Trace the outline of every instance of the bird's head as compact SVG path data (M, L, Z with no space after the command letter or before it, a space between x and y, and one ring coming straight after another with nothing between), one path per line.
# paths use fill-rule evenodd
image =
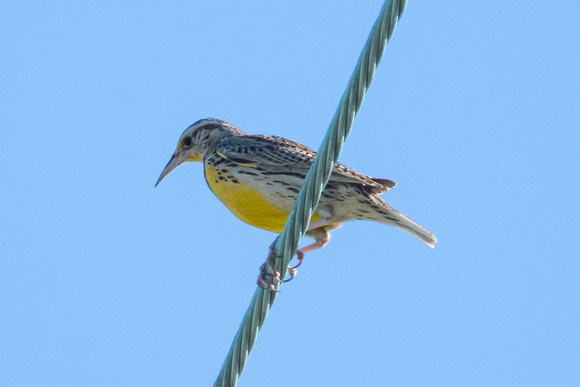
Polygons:
M245 134L232 125L224 121L209 118L200 120L191 125L184 131L179 140L175 151L168 163L162 172L155 186L157 186L166 176L180 165L186 162L194 161L201 162L206 154L214 149L217 143L222 139L236 135Z

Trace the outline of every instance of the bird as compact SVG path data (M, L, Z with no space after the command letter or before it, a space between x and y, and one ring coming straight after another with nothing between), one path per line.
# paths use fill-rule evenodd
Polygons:
M258 228L280 234L290 213L308 171L316 156L317 152L302 144L282 137L259 134L247 134L230 123L214 118L206 118L198 121L188 127L179 138L176 149L157 181L156 186L175 169L186 162L202 162L204 167L204 177L211 191L241 221ZM388 191L396 186L395 181L367 176L337 162L324 189L305 236L313 238L313 243L298 250L299 266L305 253L324 247L330 241L330 231L341 227L344 222L355 220L367 220L394 226L431 247L437 245L437 239L433 234L385 202L379 195ZM258 284L262 287L266 270L263 264Z

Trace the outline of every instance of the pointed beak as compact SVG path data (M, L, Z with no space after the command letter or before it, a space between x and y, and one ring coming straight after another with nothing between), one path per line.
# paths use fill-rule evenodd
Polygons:
M176 154L172 155L172 156L168 163L162 172L158 180L155 185L155 187L168 175L175 169L184 162L186 161L186 156L185 152L180 152L176 157Z

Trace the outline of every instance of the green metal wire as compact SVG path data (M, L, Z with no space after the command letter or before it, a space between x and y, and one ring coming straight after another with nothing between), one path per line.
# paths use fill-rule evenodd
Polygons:
M341 152L344 142L349 134L355 117L360 108L365 95L373 79L376 68L380 61L387 43L393 33L398 20L405 10L407 0L386 0L378 18L375 23L323 141L316 158L308 173L281 235L275 246L275 252L278 257L275 266L282 279L286 274L288 265L295 254L301 238L307 231L311 217L317 206L322 192L330 177L333 167ZM247 310L214 386L235 386L244 368L257 336L278 293L258 287ZM274 285L277 290L280 284L275 281Z

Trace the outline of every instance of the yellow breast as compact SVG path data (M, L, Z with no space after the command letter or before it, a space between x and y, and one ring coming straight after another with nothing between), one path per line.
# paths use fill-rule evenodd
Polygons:
M232 179L224 179L223 175L219 176L215 167L210 164L204 164L206 180L210 188L217 197L236 217L248 224L266 230L277 233L281 233L290 211L281 209L274 204L266 200L260 191L253 189L247 184L243 184L239 182L233 182ZM317 214L313 214L311 221L313 222L321 217Z

